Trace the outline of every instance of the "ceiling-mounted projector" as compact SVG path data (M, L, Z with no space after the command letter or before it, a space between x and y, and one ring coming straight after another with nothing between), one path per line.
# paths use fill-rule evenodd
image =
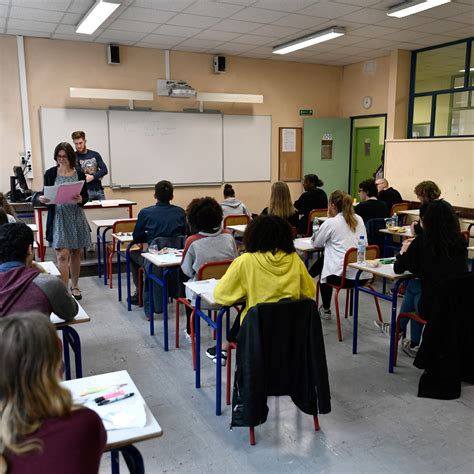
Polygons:
M196 96L196 92L186 81L178 80L157 80L157 94L160 96L165 96L177 98L192 98Z

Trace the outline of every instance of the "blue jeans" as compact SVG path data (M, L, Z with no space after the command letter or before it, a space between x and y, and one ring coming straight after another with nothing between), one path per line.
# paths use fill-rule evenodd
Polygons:
M89 201L100 200L105 200L105 194L103 189L99 190L88 190Z
M419 315L419 304L422 292L420 279L410 279L406 287L405 293L400 310L401 313L414 312ZM423 325L416 321L405 318L400 321L400 331L405 333L409 320L410 322L410 338L413 345L417 346L420 342L423 329Z

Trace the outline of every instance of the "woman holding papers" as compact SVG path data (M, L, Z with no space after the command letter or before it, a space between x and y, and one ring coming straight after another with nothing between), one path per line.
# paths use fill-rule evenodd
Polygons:
M80 274L80 267L81 249L91 245L90 230L82 207L88 200L87 187L83 185L80 192L64 202L60 197L62 190L58 190L56 197L57 201L52 201L43 195L38 198L42 204L48 205L48 213L46 231L46 238L56 250L57 262L61 277L67 287L70 273L71 277L71 293L78 300L82 298L81 292L78 286L78 282ZM48 169L44 176L44 186L57 186L86 180L83 172L77 165L75 152L70 144L65 141L57 145L54 152L54 156L57 166Z
M21 313L0 318L0 473L48 473L93 474L98 472L101 456L106 443L106 432L99 416L93 411L75 404L71 393L60 385L62 366L62 350L54 325L40 313Z

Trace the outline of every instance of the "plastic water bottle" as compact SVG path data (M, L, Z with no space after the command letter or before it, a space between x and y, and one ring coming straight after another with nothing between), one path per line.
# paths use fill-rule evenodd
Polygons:
M357 263L364 263L366 259L366 243L364 237L365 236L360 236L359 240L357 244Z
M398 217L396 213L395 212L392 216L392 218L393 226L398 227Z
M319 221L318 221L317 217L314 217L312 225L312 229L313 235L318 232L318 231L320 227Z

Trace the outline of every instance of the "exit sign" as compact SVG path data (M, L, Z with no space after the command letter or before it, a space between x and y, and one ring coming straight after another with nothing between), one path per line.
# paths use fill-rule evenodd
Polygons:
M312 116L313 114L313 110L309 109L300 109L299 111L299 115L302 116Z

